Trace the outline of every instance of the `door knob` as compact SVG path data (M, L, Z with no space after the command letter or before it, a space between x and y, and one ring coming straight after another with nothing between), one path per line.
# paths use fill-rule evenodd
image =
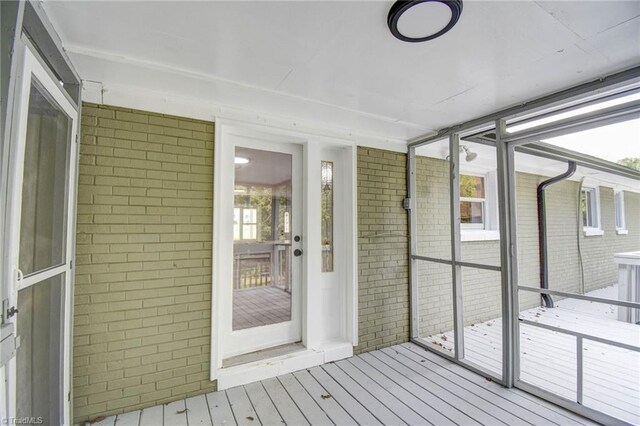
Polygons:
M303 251L299 249L295 249L293 255L294 253L294 256L298 257L302 255L303 253Z

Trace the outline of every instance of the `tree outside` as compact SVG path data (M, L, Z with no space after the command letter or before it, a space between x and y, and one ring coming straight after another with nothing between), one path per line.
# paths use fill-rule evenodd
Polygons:
M639 171L640 171L640 157L627 157L618 161L617 163L629 168Z

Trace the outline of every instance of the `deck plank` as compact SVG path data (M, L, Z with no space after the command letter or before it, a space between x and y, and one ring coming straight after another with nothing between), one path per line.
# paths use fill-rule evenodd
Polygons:
M209 408L209 412L214 426L236 425L237 423L227 397L226 392L221 391L219 392L214 392L206 394L206 397Z
M333 396L315 380L308 371L304 370L293 373L294 376L304 388L315 402L318 404L331 420L331 421L337 425L355 425L357 424L353 418L339 405Z
M555 351L536 351L528 347L523 352L521 359L521 378L525 381L571 400L575 400L576 390L576 361L571 362L561 357L557 357ZM584 394L594 396L591 406L600 408L605 407L612 413L626 419L628 414L640 417L640 400L634 394L638 393L632 382L634 375L629 371L626 380L615 380L611 375L596 370L596 374L589 374L592 370L585 370L584 383ZM466 345L467 359L482 359L486 362L494 362L495 366L500 363L494 358L498 355L475 337L475 341L467 338ZM546 348L547 342L539 342ZM575 347L575 343L564 344Z
M187 410L187 418L189 426L204 425L212 425L211 415L210 414L209 409L205 395L198 395L186 399L185 402Z
M164 424L174 426L188 426L185 400L183 399L181 400L175 401L164 405Z
M407 424L433 424L419 414L420 413L386 388L373 380L346 360L339 361L334 364L348 376L365 389L381 404L393 412Z
M139 409L138 411L135 411L117 415L115 423L116 426L139 426L140 420L140 415L141 413Z
M160 406L156 406L143 409L141 413L139 422L140 426L156 426L164 424L164 420L163 405L158 405Z
M390 380L396 383L456 424L475 425L481 425L479 421L473 418L449 401L442 395L428 390L422 387L406 376L390 368L370 353L366 353L359 358L368 364ZM499 423L496 418L495 423Z
M427 368L439 371L442 375L447 371L453 375L446 374L445 377L451 380L456 380L455 376L459 377L467 382L486 389L495 395L499 397L512 402L532 412L543 413L544 411L545 418L557 421L558 424L575 424L594 425L596 424L586 419L560 407L514 388L509 389L505 388L498 384L488 380L436 354L430 352L412 343L408 343L393 347L402 350L406 350L407 355ZM464 386L469 386L464 382L460 382ZM500 405L504 404L501 400ZM423 364L422 360L426 360Z
M91 426L114 426L117 418L117 416L109 416L111 417L102 418L97 420L92 423L91 424L90 422Z
M425 401L400 385L382 374L363 360L363 354L359 357L347 360L369 377L387 389L392 393L399 396L403 401L417 411L423 418L427 419L434 424L441 425L452 425L456 423L431 405L434 401ZM442 405L438 403L434 405Z
M391 354L384 352L373 354L373 356L392 369L405 376L425 389L431 389L442 398L473 419L482 424L495 424L499 423L510 424L516 424L520 423L524 420L485 400L468 390L453 383L448 382L435 374L429 374L425 372L420 372L410 366L403 363L401 358L397 359Z
M246 392L262 424L269 425L276 425L284 423L284 422L278 411L267 393L260 382L254 382L244 386Z
M462 375L458 376L452 371L443 366L433 363L404 347L397 347L393 349L400 357L405 358L404 364L421 374L437 375L443 380L460 389L466 389L484 400L492 406L496 406L513 414L526 421L535 425L554 423L560 425L578 425L582 424L558 414L554 411L513 394L501 386L481 378L477 381L467 379ZM452 366L458 367L452 362Z
M349 393L320 367L314 367L308 371L324 389L325 388L328 392L345 411L359 424L374 425L382 425L381 421L375 417L372 413Z
M262 384L272 400L281 416L286 424L300 426L309 425L309 423L295 403L291 398L280 382L277 378L262 380Z
M327 415L307 392L292 374L288 374L280 377L278 379L288 394L295 402L297 406L304 415L308 422L313 425L324 425L333 424Z
M351 358L222 391L206 394L104 419L98 424L116 426L138 425L142 426L211 425L221 426L236 425L250 426L287 424L292 426L345 424L354 425L447 425L458 424L511 425L530 424L534 425L591 426L596 423L518 389L508 389L413 343L406 343L356 356ZM609 411L633 423L633 412ZM491 344L495 330L487 330L487 341ZM616 410L606 405L595 406L600 408ZM489 356L489 353L479 352L475 356ZM476 336L471 336L468 341L472 343Z
M243 386L239 386L226 390L226 393L237 424L241 426L246 425L256 425L261 423L257 414Z
M575 373L575 339L568 336L560 338L557 333L528 326L522 331L523 346L522 351L531 355L535 355L540 359L550 360L552 356L554 367L561 367L559 371ZM587 382L591 379L600 385L603 380L614 379L617 383L630 389L637 385L640 380L629 374L629 366L638 361L636 355L622 351L621 355L627 355L618 360L606 356L610 350L605 349L602 353L594 351L585 351L584 356L585 365L591 365L593 372L591 377L585 377ZM492 360L497 360L500 355L491 349L494 339L501 339L501 331L499 327L488 327L474 326L472 332L465 332L467 348L474 352L479 352L480 357L491 355ZM585 342L587 348L594 343ZM547 350L551 345L555 349L552 351ZM616 366L616 361L622 364ZM614 392L618 387L613 387Z
M448 370L426 361L418 355L402 347L397 347L392 350L385 351L388 355L393 356L405 365L420 374L448 387L463 399L472 401L484 411L490 414L507 412L529 423L540 425L552 423L563 425L577 425L581 424L561 416L557 416L552 410L550 417L536 414L542 407L532 404L528 400L518 401L517 397L511 398L509 392L502 392L505 388L497 385L497 392L492 392L488 386L468 381ZM521 402L530 409L518 405L515 401Z
M322 365L322 369L338 383L351 395L365 407L381 422L387 425L391 424L395 425L406 424L400 418L378 400L369 392L350 377L343 371L333 363Z
M640 353L594 342L585 337L583 356L583 405L616 417L627 422L640 424ZM533 326L520 324L520 378L523 382L545 390L571 401L576 401L577 362L575 337ZM536 307L519 312L520 318L631 345L640 347L640 327L617 320L616 307L606 304L600 304L574 299L558 300L555 308ZM498 319L478 323L465 327L465 359L500 375L502 364L501 350L502 340L502 324ZM428 342L433 342L451 351L453 347L452 331L423 338ZM617 295L616 285L588 293L615 299Z

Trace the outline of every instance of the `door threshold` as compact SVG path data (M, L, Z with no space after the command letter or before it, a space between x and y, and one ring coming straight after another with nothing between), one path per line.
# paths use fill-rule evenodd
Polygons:
M234 356L223 360L222 365L223 368L233 367L239 365L252 363L258 361L269 359L306 350L306 347L300 342L295 343L289 343L245 354Z
M353 345L349 342L339 342L327 342L314 349L309 349L300 343L284 345L273 348L231 358L224 361L223 367L217 371L217 389L222 390L266 379L320 365L329 362L347 358L353 355Z

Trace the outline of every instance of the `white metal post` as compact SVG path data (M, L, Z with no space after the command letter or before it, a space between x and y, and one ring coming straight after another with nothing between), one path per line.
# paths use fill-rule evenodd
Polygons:
M419 335L418 292L417 260L412 256L417 255L417 222L416 199L416 175L415 170L416 166L415 153L415 147L410 147L408 152L407 169L407 187L409 203L408 216L408 227L410 231L409 240L409 255L410 259L409 264L410 284L409 288L410 294L410 339L416 339L420 337Z
M518 311L512 306L512 292L514 275L511 274L516 263L515 224L515 178L513 150L509 150L507 143L503 141L503 137L506 133L506 122L500 118L496 122L496 144L498 187L498 202L500 237L501 272L502 324L503 328L502 339L502 376L505 386L509 387L513 386L513 370L514 348L513 343L514 339L512 310Z
M452 134L449 138L449 163L450 203L451 244L452 268L452 282L453 286L452 290L453 302L454 328L454 336L455 358L459 360L464 358L464 331L463 308L463 294L461 268L460 264L461 258L460 208L459 162L459 146L460 138L459 134Z

